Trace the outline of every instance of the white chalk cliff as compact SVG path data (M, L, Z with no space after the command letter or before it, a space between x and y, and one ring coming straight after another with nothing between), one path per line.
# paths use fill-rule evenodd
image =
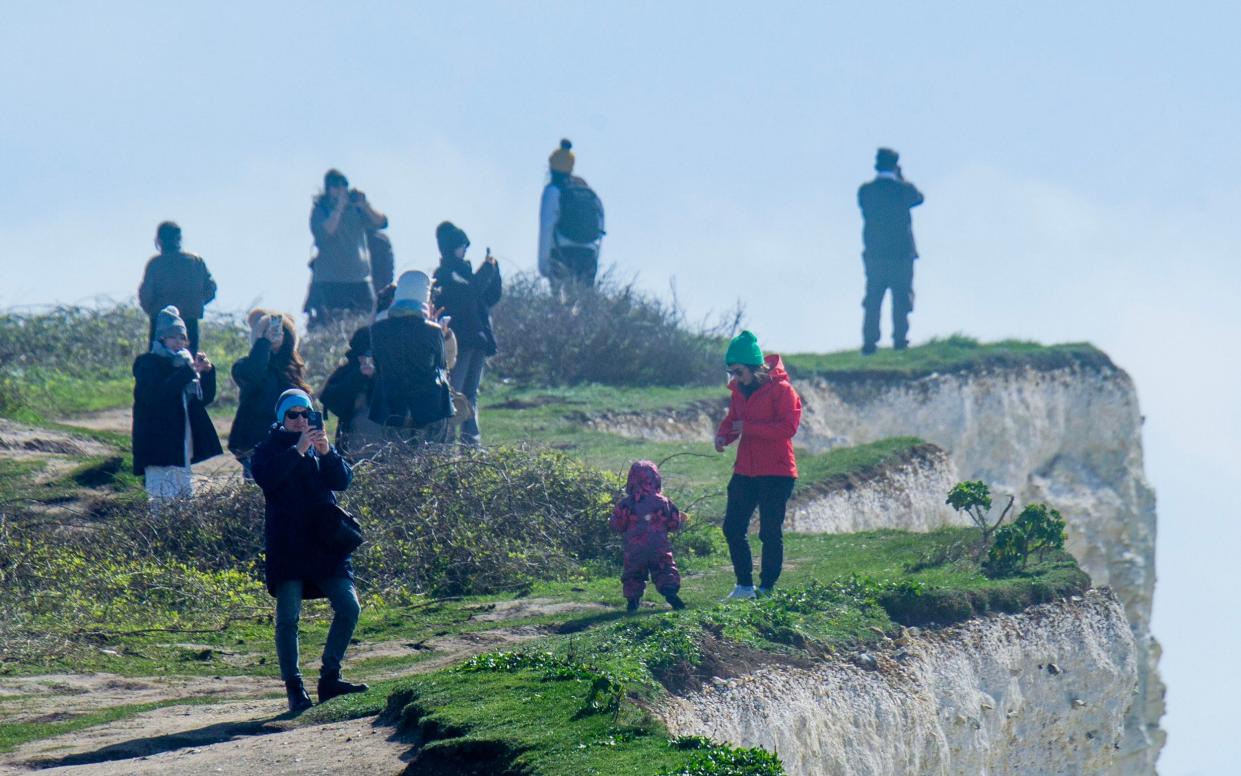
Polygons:
M908 629L899 642L871 655L864 668L844 658L820 661L809 669L770 665L733 680L711 682L699 691L670 697L656 711L674 735L697 735L777 752L790 776L829 774L888 776L895 774L1023 774L1135 774L1128 718L1136 701L1136 648L1120 604L1109 591L1090 591L1083 597L1034 607L1018 615L997 615L936 630Z

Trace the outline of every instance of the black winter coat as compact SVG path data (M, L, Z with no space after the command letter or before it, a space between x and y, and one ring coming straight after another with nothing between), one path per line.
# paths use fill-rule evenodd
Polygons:
M490 308L500 301L502 290L502 279L498 265L485 262L475 273L469 261L455 257L443 258L434 275L436 287L435 303L451 316L450 327L456 335L460 349L481 348L490 356L497 352L497 344L492 329Z
M275 410L278 399L285 390L298 387L289 383L282 372L273 366L271 344L266 338L261 337L253 344L249 355L238 360L231 369L233 379L240 389L238 406L228 440L229 450L239 455L250 451L266 439L275 422Z
M412 426L421 427L452 416L452 402L447 380L442 330L418 316L391 317L373 324L371 331L371 341L376 367L376 378L369 418L376 423L397 426L405 425L407 418Z
M355 417L359 397L365 395L367 404L371 402L374 379L362 374L360 358L371 353L371 328L367 326L356 331L350 340L350 347L346 353L344 363L337 367L329 377L319 394L320 401L326 410L337 416L342 421L338 425L338 442L340 433L349 429Z
M354 579L349 555L327 550L316 538L311 521L311 509L318 505L337 503L334 492L346 490L352 481L352 469L333 446L326 456L319 457L312 446L304 457L295 449L299 434L273 427L267 440L256 447L252 460L253 476L265 495L265 572L268 591L273 597L280 582L292 580L303 580L303 598L321 598L325 595L312 581L331 578Z
M132 434L134 474L143 475L147 466L185 466L185 436L186 406L182 400L184 388L194 379L194 371L186 364L152 353L147 353L138 357L132 366L135 379ZM192 448L191 462L196 463L222 453L217 433L205 407L214 400L216 389L216 373L213 369L201 375L202 399L191 398L188 403Z

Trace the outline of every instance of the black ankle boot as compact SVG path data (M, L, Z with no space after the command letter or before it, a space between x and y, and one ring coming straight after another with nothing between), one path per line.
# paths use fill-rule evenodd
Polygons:
M312 707L313 703L301 678L294 680L285 682L287 696L290 713L300 713Z
M339 671L321 674L318 683L318 693L319 703L323 703L332 698L345 694L365 692L369 689L368 685L361 683L352 683L341 679Z
M664 596L669 605L675 610L681 610L686 608L686 604L679 597L676 593L669 593Z
M627 613L634 613L638 611L640 603L640 598L628 598L627 601Z

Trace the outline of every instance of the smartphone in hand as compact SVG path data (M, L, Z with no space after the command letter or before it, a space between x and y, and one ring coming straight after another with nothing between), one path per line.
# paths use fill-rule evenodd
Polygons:
M320 430L324 429L324 422L322 413L313 410L309 412L307 417L310 428Z

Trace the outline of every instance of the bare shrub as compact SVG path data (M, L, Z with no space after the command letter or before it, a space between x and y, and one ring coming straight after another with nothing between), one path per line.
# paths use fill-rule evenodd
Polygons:
M741 320L740 308L714 325L690 323L674 295L669 301L638 289L634 282L621 283L608 271L594 287L574 287L563 299L553 294L545 282L533 274L518 274L507 278L503 299L494 309L493 320L500 351L490 364L498 374L528 383L566 385L590 382L632 386L710 384L722 380L724 340L736 332Z

